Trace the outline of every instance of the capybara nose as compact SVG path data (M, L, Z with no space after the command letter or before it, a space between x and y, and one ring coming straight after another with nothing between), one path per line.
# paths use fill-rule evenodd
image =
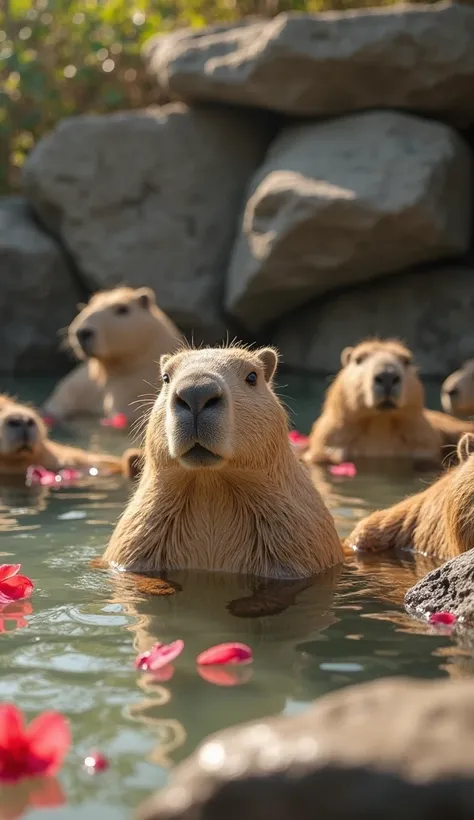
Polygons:
M398 389L401 383L400 375L394 368L387 368L375 375L374 380L377 386L383 391L385 395L389 396Z
M94 331L90 328L80 328L76 333L77 338L82 348L86 351L88 347L89 348L94 336Z
M16 440L21 439L26 442L29 440L32 432L36 427L36 423L34 419L30 417L25 417L17 415L12 415L6 419L5 423L15 437Z
M223 394L220 385L213 379L202 380L197 383L185 383L178 385L175 394L175 402L178 407L185 408L191 412L196 418L204 409L208 409L218 404L222 401Z

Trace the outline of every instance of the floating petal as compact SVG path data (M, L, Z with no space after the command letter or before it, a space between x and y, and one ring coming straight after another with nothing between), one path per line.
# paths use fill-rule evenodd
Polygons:
M457 616L454 614L447 611L443 611L439 612L430 614L428 620L430 624L434 625L447 626L451 626L455 624L457 620Z
M245 644L233 642L216 645L206 650L197 657L197 665L213 665L236 664L241 664L250 663L253 657L251 648Z
M168 665L180 655L184 648L184 642L181 640L177 640L169 644L157 643L150 650L139 655L135 660L135 668L145 671L154 671Z
M353 478L357 474L357 470L355 465L350 462L346 462L338 465L334 465L329 468L329 470L333 476L341 476Z

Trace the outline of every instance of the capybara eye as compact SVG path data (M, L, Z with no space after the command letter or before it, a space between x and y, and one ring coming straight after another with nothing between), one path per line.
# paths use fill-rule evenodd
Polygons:
M405 367L409 367L412 363L412 359L409 357L402 357L402 363Z
M118 315L124 315L129 313L129 307L126 305L117 305L115 309L115 314Z
M252 386L256 385L257 381L257 375L256 373L252 371L247 375L246 380L247 383Z
M358 365L362 364L366 357L366 355L365 354L361 354L355 358L355 363Z
M170 379L169 374L165 373L162 375L162 379L163 383L169 384L170 383Z

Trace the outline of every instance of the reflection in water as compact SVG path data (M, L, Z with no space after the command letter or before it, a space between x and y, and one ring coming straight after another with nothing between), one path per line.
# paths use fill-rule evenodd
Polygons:
M454 637L408 617L402 608L405 591L434 565L421 556L348 556L346 565L311 582L263 583L248 578L177 572L159 580L100 571L91 567L91 560L101 553L130 492L130 484L115 478L68 488L25 487L21 482L0 484L0 562L19 563L36 585L32 599L0 613L0 680L0 701L13 701L31 717L51 707L63 712L70 720L75 745L59 778L69 805L50 811L31 810L31 820L52 816L57 820L126 820L142 799L166 781L170 767L187 755L208 733L244 720L305 709L312 700L339 687L388 675L414 675L420 677L473 676L473 648L464 637ZM324 467L313 468L313 477L330 508L342 537L347 536L358 520L376 508L385 507L424 487L432 478L400 472L360 472L353 478L334 478ZM224 681L205 679L196 668L196 655L210 646L229 640L248 642L254 653L250 679L233 686L222 685ZM134 670L134 657L157 641L168 642L178 638L185 639L185 650L173 663L174 671L167 678ZM52 806L51 796L32 793L25 804L23 789L0 795L1 812L13 817L30 804ZM307 432L320 401L303 382L300 389L298 428ZM93 779L83 772L82 762L91 748L97 748L111 761L108 771ZM124 433L104 428L94 443L98 450L120 453L127 444ZM55 431L72 444L85 447L97 433L88 427ZM17 387L13 390L23 399L35 398ZM285 395L297 394L294 387L286 388Z
M174 663L175 672L169 684L169 697L164 695L165 687L158 685L158 700L149 697L152 675L138 677L138 685L145 688L148 697L130 711L134 718L154 723L159 731L160 743L156 753L161 760L180 761L192 751L205 735L234 723L280 713L293 695L299 653L297 643L303 639L308 641L337 620L332 609L334 594L342 567L336 567L310 581L262 582L247 577L203 572L176 572L167 574L166 581L176 589L175 595L142 597L130 588L130 578L117 573L113 579L115 593L112 602L122 602L128 615L134 615L136 620L131 626L134 650L138 653L148 650L156 642L168 643L178 638L184 640L185 650ZM199 653L223 639L250 644L255 659L243 676L249 678L245 685L233 688L213 685L196 668L196 658Z

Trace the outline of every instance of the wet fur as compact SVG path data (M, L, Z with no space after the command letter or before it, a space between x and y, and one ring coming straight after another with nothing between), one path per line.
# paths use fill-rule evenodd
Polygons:
M424 491L409 497L388 509L375 512L357 525L345 542L345 548L360 550L364 552L380 552L386 550L410 550L445 560L460 554L473 547L474 525L474 457L474 436L467 434L458 443L459 465L449 471Z
M92 357L61 381L45 405L45 411L58 418L84 413L87 409L86 393L90 396L91 406L89 412L96 413L98 402L107 416L123 412L130 421L140 419L153 402L144 400L156 383L158 363L161 355L176 350L180 343L180 332L173 323L156 305L154 292L149 288L118 287L114 289L95 293L72 322L69 329L69 344L78 359L84 359L85 355L77 341L76 332L86 326L95 330L97 348ZM114 316L114 309L122 305L127 306L130 312L125 319Z
M238 347L201 351L185 350L166 363L166 368L180 372L195 361L198 371L202 364L224 379L229 390L231 416L235 425L233 452L218 469L187 469L169 455L167 427L171 418L165 394L160 394L148 423L145 444L144 469L136 492L118 523L104 556L106 562L137 571L159 571L165 569L199 569L241 572L274 577L306 577L341 562L342 550L331 516L311 482L307 469L298 462L289 445L287 416L271 387L272 370L267 384L263 376L265 351L252 352ZM246 385L243 375L249 368L259 373L260 388L254 391ZM226 431L216 430L216 440Z
M0 452L0 475L9 476L16 476L26 474L27 467L33 464L41 465L49 470L56 471L64 467L78 468L95 466L112 473L124 473L123 459L109 455L90 453L84 450L52 441L48 437L46 427L37 413L30 407L18 403L6 395L0 395L0 438L2 434L3 419L12 413L24 414L35 420L39 434L38 439L32 451L28 452Z
M411 352L397 340L368 340L353 348L343 351L341 369L327 392L321 415L314 424L310 436L309 448L304 457L308 461L314 463L335 463L381 459L392 460L409 459L415 467L427 469L440 467L455 451L456 444L463 433L474 429L472 424L460 421L446 414L424 409L424 389L411 360ZM375 363L380 355L398 369L403 380L403 400L395 410L383 410L367 405L366 398ZM354 363L361 354L365 358L356 371Z

